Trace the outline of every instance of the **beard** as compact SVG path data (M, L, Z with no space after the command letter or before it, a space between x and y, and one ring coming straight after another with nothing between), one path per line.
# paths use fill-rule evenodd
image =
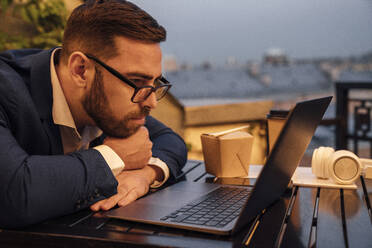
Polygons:
M150 112L150 108L145 106L138 111L133 111L127 114L127 115L120 119L115 118L113 112L110 108L108 103L108 99L104 91L103 82L103 77L100 71L96 67L96 72L95 76L94 81L90 90L83 100L83 107L88 114L93 120L98 127L103 131L103 133L111 137L122 138L126 138L130 136L136 132L142 125L136 125L130 123L131 119L136 118L140 118L148 116Z

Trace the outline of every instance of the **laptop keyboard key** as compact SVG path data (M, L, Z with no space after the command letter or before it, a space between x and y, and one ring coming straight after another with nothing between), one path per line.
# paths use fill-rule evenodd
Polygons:
M169 220L172 222L180 222L185 219L189 217L190 215L185 214L181 214L176 217Z
M215 226L220 222L216 221L210 221L205 224L208 226Z

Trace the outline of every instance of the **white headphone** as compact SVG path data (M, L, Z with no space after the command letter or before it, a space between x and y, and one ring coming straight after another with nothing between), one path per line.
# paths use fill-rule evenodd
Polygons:
M312 156L312 173L321 178L332 178L336 182L340 184L351 184L363 173L366 178L372 178L372 160L368 159L362 159L360 158L350 151L344 150L335 151L332 147L320 147L315 149Z

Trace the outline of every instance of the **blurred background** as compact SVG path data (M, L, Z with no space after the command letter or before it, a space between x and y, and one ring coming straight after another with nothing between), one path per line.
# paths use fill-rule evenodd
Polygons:
M213 65L223 65L227 63L246 63L250 61L260 61L267 51L274 48L280 49L292 59L296 59L359 56L371 52L372 46L372 33L370 29L372 22L372 2L367 0L310 0L284 0L280 1L270 0L235 0L231 1L219 0L197 0L189 1L175 0L171 1L167 0L150 1L146 0L134 0L134 2L153 15L168 31L168 37L167 42L163 44L165 54L174 56L180 64L200 65L204 62L209 62Z
M251 132L255 138L251 163L263 163L267 153L267 132L266 117L270 110L289 110L296 101L329 95L335 95L335 82L372 82L372 0L281 0L234 0L230 1L216 0L194 0L190 1L172 0L133 0L132 2L147 11L167 29L167 41L161 44L163 51L163 71L165 76L173 85L171 92L152 114L170 126L184 138L189 148L189 158L202 159L200 140L200 133L214 132L249 124ZM22 0L0 0L0 50L14 49L26 47L50 48L60 44L66 19L72 9L82 2L77 0L52 0L48 1ZM335 131L337 120L335 98L325 116L331 124L320 126L307 152L309 158L315 146L335 146ZM353 92L353 97L368 98L372 96L371 90L363 89ZM350 126L354 124L354 118L349 118ZM368 152L368 144L362 146ZM370 101L366 106L370 108Z

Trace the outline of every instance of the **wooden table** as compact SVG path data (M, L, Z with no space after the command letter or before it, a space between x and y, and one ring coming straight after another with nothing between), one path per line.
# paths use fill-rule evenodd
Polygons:
M220 247L348 247L372 247L372 214L370 202L372 195L372 181L361 178L358 182L358 190L350 190L326 189L295 187L287 190L283 197L270 207L250 225L232 237L225 237L155 226L134 223L107 218L101 213L92 213L88 209L71 215L52 220L21 230L0 230L0 247L194 247L198 248L209 247L215 248ZM189 161L184 169L187 180L198 182L211 181L211 177L204 171L204 164L198 161ZM244 184L254 184L254 179L246 180Z

